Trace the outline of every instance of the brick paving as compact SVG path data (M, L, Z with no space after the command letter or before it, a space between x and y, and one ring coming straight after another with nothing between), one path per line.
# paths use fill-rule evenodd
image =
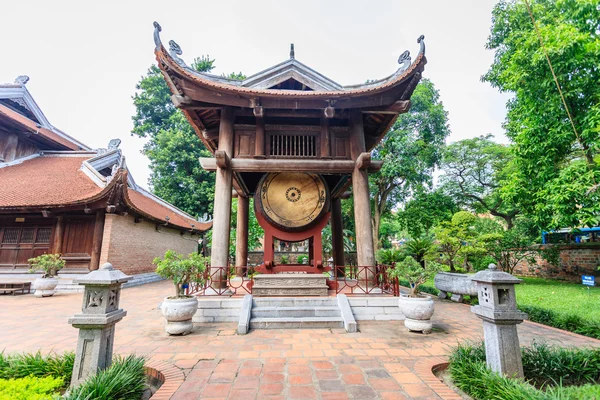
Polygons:
M296 330L256 330L243 337L235 334L236 324L198 324L192 334L184 337L170 337L164 334L162 317L157 307L162 298L172 293L172 285L166 281L122 290L121 305L129 313L116 329L115 352L119 354L134 353L145 356L155 365L173 365L184 373L185 381L168 384L174 399L381 399L433 399L450 398L427 372L430 366L443 360L452 345L465 340L480 340L482 336L481 323L465 305L437 301L434 317L434 333L427 335L406 332L401 321L359 323L360 332L352 334L336 329ZM75 349L77 332L66 321L81 308L81 294L58 294L52 297L39 299L32 295L0 296L0 350L7 352L61 352ZM521 343L528 344L534 339L567 346L600 346L599 341L525 321L519 328Z

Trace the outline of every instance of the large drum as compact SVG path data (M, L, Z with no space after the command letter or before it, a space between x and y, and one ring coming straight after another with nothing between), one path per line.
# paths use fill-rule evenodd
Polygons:
M323 215L329 211L329 194L327 185L322 176L316 174L297 172L287 172L283 173L269 173L264 176L259 183L255 195L255 207L257 212L261 213L270 224L282 230L295 232L304 230L320 220Z

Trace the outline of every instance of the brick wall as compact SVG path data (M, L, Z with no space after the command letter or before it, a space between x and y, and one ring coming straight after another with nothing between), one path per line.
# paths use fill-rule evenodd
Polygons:
M536 264L530 264L525 261L521 262L515 269L515 274L525 276L535 276L547 278L563 279L573 281L581 281L581 275L593 275L598 276L600 273L597 269L600 264L600 244L596 243L583 243L575 245L545 245L541 248L548 248L551 246L557 246L560 250L560 260L559 265L552 265L545 260L541 256L536 256Z
M114 214L106 214L100 263L110 262L116 268L130 275L150 272L154 272L155 268L152 262L155 257L163 256L166 251L170 249L182 254L187 254L197 251L198 234L193 236L188 232L181 236L180 231L160 226L157 232L155 223L146 221L135 223L132 215L121 216Z

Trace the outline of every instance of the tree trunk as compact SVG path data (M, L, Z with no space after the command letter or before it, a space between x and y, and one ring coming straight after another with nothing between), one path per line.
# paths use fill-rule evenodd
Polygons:
M372 218L373 243L373 246L375 251L379 250L381 246L380 243L379 236L379 232L381 220L381 214L379 209L378 204L375 204L373 217Z

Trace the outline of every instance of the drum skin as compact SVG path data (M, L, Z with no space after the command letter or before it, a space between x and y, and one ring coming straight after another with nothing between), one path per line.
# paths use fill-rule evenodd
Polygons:
M258 185L255 195L255 201L256 211L261 213L271 225L285 231L295 232L304 230L315 224L329 209L329 194L327 184L321 175L301 172L284 172L280 173L269 173L263 176Z

